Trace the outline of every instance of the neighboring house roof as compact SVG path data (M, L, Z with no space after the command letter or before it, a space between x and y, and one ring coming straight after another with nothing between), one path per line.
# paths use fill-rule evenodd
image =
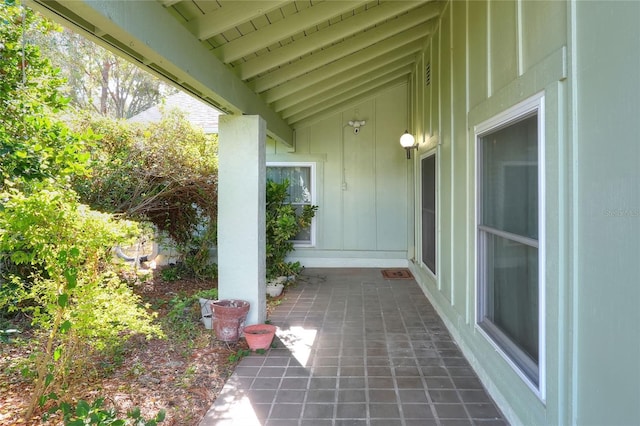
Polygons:
M216 109L209 105L198 100L185 92L179 92L165 98L162 103L154 106L130 118L128 121L142 123L157 122L162 119L162 111L169 111L173 109L177 109L184 112L189 122L193 125L202 128L205 133L218 133L218 117L221 113Z

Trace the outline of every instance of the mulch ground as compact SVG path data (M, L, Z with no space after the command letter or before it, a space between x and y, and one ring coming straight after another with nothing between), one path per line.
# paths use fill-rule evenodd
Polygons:
M124 413L134 407L139 407L146 418L151 418L161 409L166 410L166 418L162 425L178 425L185 426L198 424L219 393L238 362L228 358L240 349L247 349L244 340L236 344L228 344L220 341L198 321L199 308L196 304L193 315L188 316L187 321L194 321L195 331L190 338L168 335L166 339L132 339L116 358L96 360L66 395L73 400L83 399L90 402L99 397L105 398L105 405ZM30 333L26 331L10 343L0 343L0 425L42 425L42 411L30 419L21 418L28 404L32 388L30 381L22 377L20 369L31 350ZM191 295L200 290L216 287L216 282L195 280L165 281L158 277L146 283L136 286L136 291L158 312L159 320L166 316L171 306L171 300L178 295ZM61 422L51 421L47 424L56 424Z

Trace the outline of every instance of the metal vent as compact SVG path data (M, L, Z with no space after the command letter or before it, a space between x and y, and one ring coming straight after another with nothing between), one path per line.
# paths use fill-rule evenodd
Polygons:
M427 63L425 67L425 85L428 86L430 85L431 81L431 64L429 63Z

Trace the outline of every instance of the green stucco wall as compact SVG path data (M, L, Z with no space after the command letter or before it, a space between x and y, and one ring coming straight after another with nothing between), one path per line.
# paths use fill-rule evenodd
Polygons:
M295 150L273 142L268 145L267 161L307 161L316 163L316 193L318 205L315 248L298 248L293 256L307 266L362 266L406 264L407 257L409 180L408 175L411 166L399 144L399 137L407 127L407 84L399 84L350 106L314 120L295 129ZM347 123L351 120L366 120L357 135Z

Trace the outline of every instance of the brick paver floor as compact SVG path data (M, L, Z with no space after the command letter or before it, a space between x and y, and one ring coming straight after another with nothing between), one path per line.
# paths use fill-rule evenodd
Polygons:
M226 425L249 426L331 425L376 426L463 426L468 425L499 426L507 423L449 334L434 309L413 279L386 279L379 269L306 269L296 285L289 288L282 302L270 315L270 321L279 328L276 347L263 355L253 354L242 360L214 404L201 422L201 426Z

